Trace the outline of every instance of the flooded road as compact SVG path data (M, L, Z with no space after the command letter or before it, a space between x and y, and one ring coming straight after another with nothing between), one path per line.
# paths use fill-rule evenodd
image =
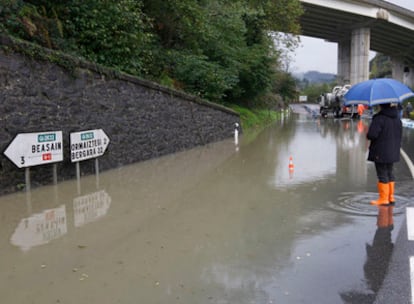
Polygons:
M403 160L396 167L396 207L379 207L369 206L369 201L377 198L375 168L366 159L367 146L365 135L369 121L334 120L330 119L320 121L307 116L294 115L269 127L256 136L242 135L237 146L230 140L82 178L21 193L0 197L0 287L1 303L19 304L36 303L97 303L101 304L128 303L236 304L297 303L372 303L382 282L393 245L403 218L404 209L410 202L413 178ZM404 149L410 156L414 151L414 133L404 128Z

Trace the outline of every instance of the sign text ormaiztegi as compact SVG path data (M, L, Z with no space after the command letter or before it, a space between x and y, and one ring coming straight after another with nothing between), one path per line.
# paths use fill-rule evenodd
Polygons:
M73 133L70 134L71 162L77 162L89 159L98 157L103 155L109 143L109 139L102 129L95 130L91 130Z

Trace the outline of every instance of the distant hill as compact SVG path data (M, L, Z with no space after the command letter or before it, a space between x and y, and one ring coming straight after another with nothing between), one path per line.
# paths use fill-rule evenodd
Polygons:
M370 78L376 78L391 77L392 73L391 65L392 65L390 57L377 53L375 57L369 62ZM304 73L297 73L293 75L293 76L301 81L305 82L309 84L330 83L334 82L336 79L336 75L331 73L320 73L322 72L312 70Z
M302 78L307 80L310 83L330 83L336 80L336 76L335 74L327 73L323 73L316 71L309 71L305 73L304 73Z
M295 74L293 75L297 80L297 85L299 89L303 89L309 86L310 85L317 85L330 84L336 81L336 75L331 73L323 73L316 71L307 71L309 72L299 74Z

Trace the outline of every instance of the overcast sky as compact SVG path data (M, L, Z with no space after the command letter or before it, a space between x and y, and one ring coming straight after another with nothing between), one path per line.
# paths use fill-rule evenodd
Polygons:
M297 73L315 70L322 72L332 73L337 74L337 44L326 42L324 40L301 36L301 45L292 56L293 59L290 65L290 72ZM414 0L388 0L386 1L414 11ZM371 56L376 55L372 51Z

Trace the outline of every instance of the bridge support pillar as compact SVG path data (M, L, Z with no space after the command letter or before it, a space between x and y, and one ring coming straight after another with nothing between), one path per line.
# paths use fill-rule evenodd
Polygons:
M337 61L338 81L340 85L350 84L350 68L351 56L350 58L351 50L351 44L350 40L343 40L338 43L338 56Z
M411 88L414 88L414 66L409 66L405 64L400 60L396 58L392 58L392 76L393 78L402 82Z
M360 28L352 31L351 40L351 54L350 83L355 84L359 82L364 81L369 79L369 61L370 39L370 28Z

